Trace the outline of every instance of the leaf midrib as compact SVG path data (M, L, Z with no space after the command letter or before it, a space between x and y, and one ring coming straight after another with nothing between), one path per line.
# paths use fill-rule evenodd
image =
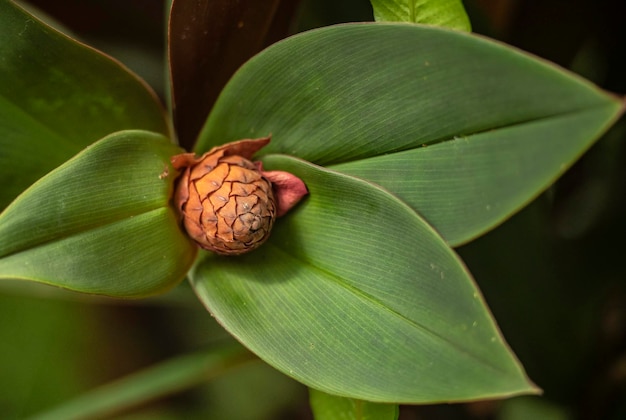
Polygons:
M500 368L458 346L455 342L451 341L446 337L409 318L403 314L386 305L381 301L373 296L343 281L341 277L307 259L300 258L272 242L269 242L263 246L271 246L279 252L287 256L301 264L306 266L313 270L323 274L323 277L328 279L356 296L362 300L369 302L379 308L399 318L410 325L435 338L446 343L456 350L495 372L509 376L511 372Z
M604 107L614 109L612 113L611 118L607 118L608 121L618 118L620 114L624 112L624 107L617 103L607 102L593 106L569 110L570 111L556 113L540 117L531 118L497 126L469 132L467 133L460 133L451 137L448 136L428 141L422 144L402 147L388 151L384 153L361 158L353 158L325 164L325 168L333 169L338 166L355 162L373 159L383 156L387 157L394 154L431 146L442 143L455 141L461 138L476 136L484 133L513 128L521 125L580 114L596 110Z
M85 225L77 227L74 229L64 230L61 234L39 242L35 242L31 244L27 244L23 247L10 251L6 254L0 255L0 259L6 258L44 246L55 242L59 242L92 230L102 228L134 217L139 216L169 207L166 204L153 207L147 208L139 212L131 211L117 214L113 217L104 221L100 221L97 223L89 223Z

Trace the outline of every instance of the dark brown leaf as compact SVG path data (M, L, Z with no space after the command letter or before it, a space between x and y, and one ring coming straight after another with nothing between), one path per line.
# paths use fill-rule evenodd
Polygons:
M191 148L212 106L223 87L238 67L263 48L285 36L288 32L291 19L297 7L298 1L276 0L259 1L255 0L174 0L172 4L169 24L168 51L172 84L172 105L175 125L180 144L187 149Z

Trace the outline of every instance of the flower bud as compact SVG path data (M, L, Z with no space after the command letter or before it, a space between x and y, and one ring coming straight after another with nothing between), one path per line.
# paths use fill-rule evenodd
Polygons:
M270 141L269 137L255 140L242 140L214 148L197 159L193 153L186 153L172 157L173 168L183 171L177 182L174 200L184 228L193 240L203 248L224 255L237 255L256 249L268 238L276 216L283 214L307 193L306 188L300 179L285 172L275 171L263 172L260 162L254 163L250 160L256 152ZM271 178L277 179L276 188L272 187Z

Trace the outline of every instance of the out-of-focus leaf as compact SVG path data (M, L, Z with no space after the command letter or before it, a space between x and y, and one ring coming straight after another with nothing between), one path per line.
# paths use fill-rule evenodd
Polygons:
M169 157L182 151L162 135L141 131L124 131L109 136L91 146L41 179L23 193L0 214L0 278L26 279L54 285L77 291L121 297L138 297L158 293L175 285L184 277L196 254L196 248L179 228L177 218L169 204L176 172L171 168Z
M375 21L403 22L418 23L446 27L459 30L467 31L471 31L471 26L461 0L371 0Z
M31 414L79 392L85 384L93 380L94 371L90 369L86 360L103 350L99 344L105 337L106 331L99 322L99 306L49 299L41 299L22 296L11 296L0 292L0 317L5 321L0 324L0 371L0 407L1 417L5 419L25 419Z
M497 420L522 420L531 419L556 420L568 420L576 417L565 408L558 405L552 401L536 397L520 397L508 400L504 402L497 416Z
M81 419L92 418L106 418L131 408L197 385L201 383L212 379L228 370L247 362L251 359L250 354L239 347L220 349L216 351L185 355L172 359L103 386L35 416L31 420Z
M479 292L459 258L417 214L391 194L365 181L321 168L287 156L273 155L263 159L268 170L282 169L301 177L311 194L294 210L278 221L268 242L250 254L235 259L206 254L189 274L195 290L212 315L235 337L273 366L309 386L331 394L372 401L417 403L485 398L536 392L501 336Z
M98 52L67 37L39 21L8 0L0 0L0 185L0 210L33 182L77 153L86 146L111 133L126 129L143 129L166 134L169 130L164 110L154 95L145 84L118 63Z
M553 182L623 112L623 103L576 76L508 47L471 34L417 25L379 23L344 25L320 29L294 36L267 49L244 65L225 88L203 130L197 151L204 151L215 145L232 140L272 135L272 142L259 154L280 153L292 155L379 183L402 199L427 219L450 244L458 245L478 236L499 224Z
M382 404L331 395L314 389L310 389L310 403L315 419L320 420L396 420L398 417L398 406L393 404Z
M296 413L302 412L303 404L306 400L307 388L265 363L260 362L248 365L213 380L195 392L197 398L208 402L208 409L203 412L202 418L209 419L231 419L264 420L300 418ZM233 404L233 400L241 403ZM292 417L286 414L292 412Z
M286 35L289 28L289 24L299 2L295 0L273 0L267 1L247 0L243 1L219 0L208 1L188 0L173 0L171 9L169 25L168 50L172 91L172 105L175 123L180 144L191 149L210 110L223 87L235 71L247 60L262 49Z

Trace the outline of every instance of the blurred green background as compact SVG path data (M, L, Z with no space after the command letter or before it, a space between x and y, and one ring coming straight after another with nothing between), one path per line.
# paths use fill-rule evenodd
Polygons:
M544 389L544 397L523 397L500 401L401 408L400 419L548 419L626 419L626 278L624 237L626 229L626 121L620 121L558 183L496 230L458 250L477 280L507 340L537 384ZM215 347L233 341L209 315L185 283L165 296L135 302L85 297L39 285L8 282L0 286L0 419L20 419L49 408L104 383L177 355ZM626 91L626 2L621 0L465 0L475 32L499 39L577 72L607 90L623 95ZM165 97L164 46L165 4L156 0L39 0L28 2L68 28L75 36L119 59L148 81L161 97ZM259 361L238 368L209 383L149 404L115 419L311 419L306 388ZM342 22L372 20L371 8L367 0L302 0L293 31Z

